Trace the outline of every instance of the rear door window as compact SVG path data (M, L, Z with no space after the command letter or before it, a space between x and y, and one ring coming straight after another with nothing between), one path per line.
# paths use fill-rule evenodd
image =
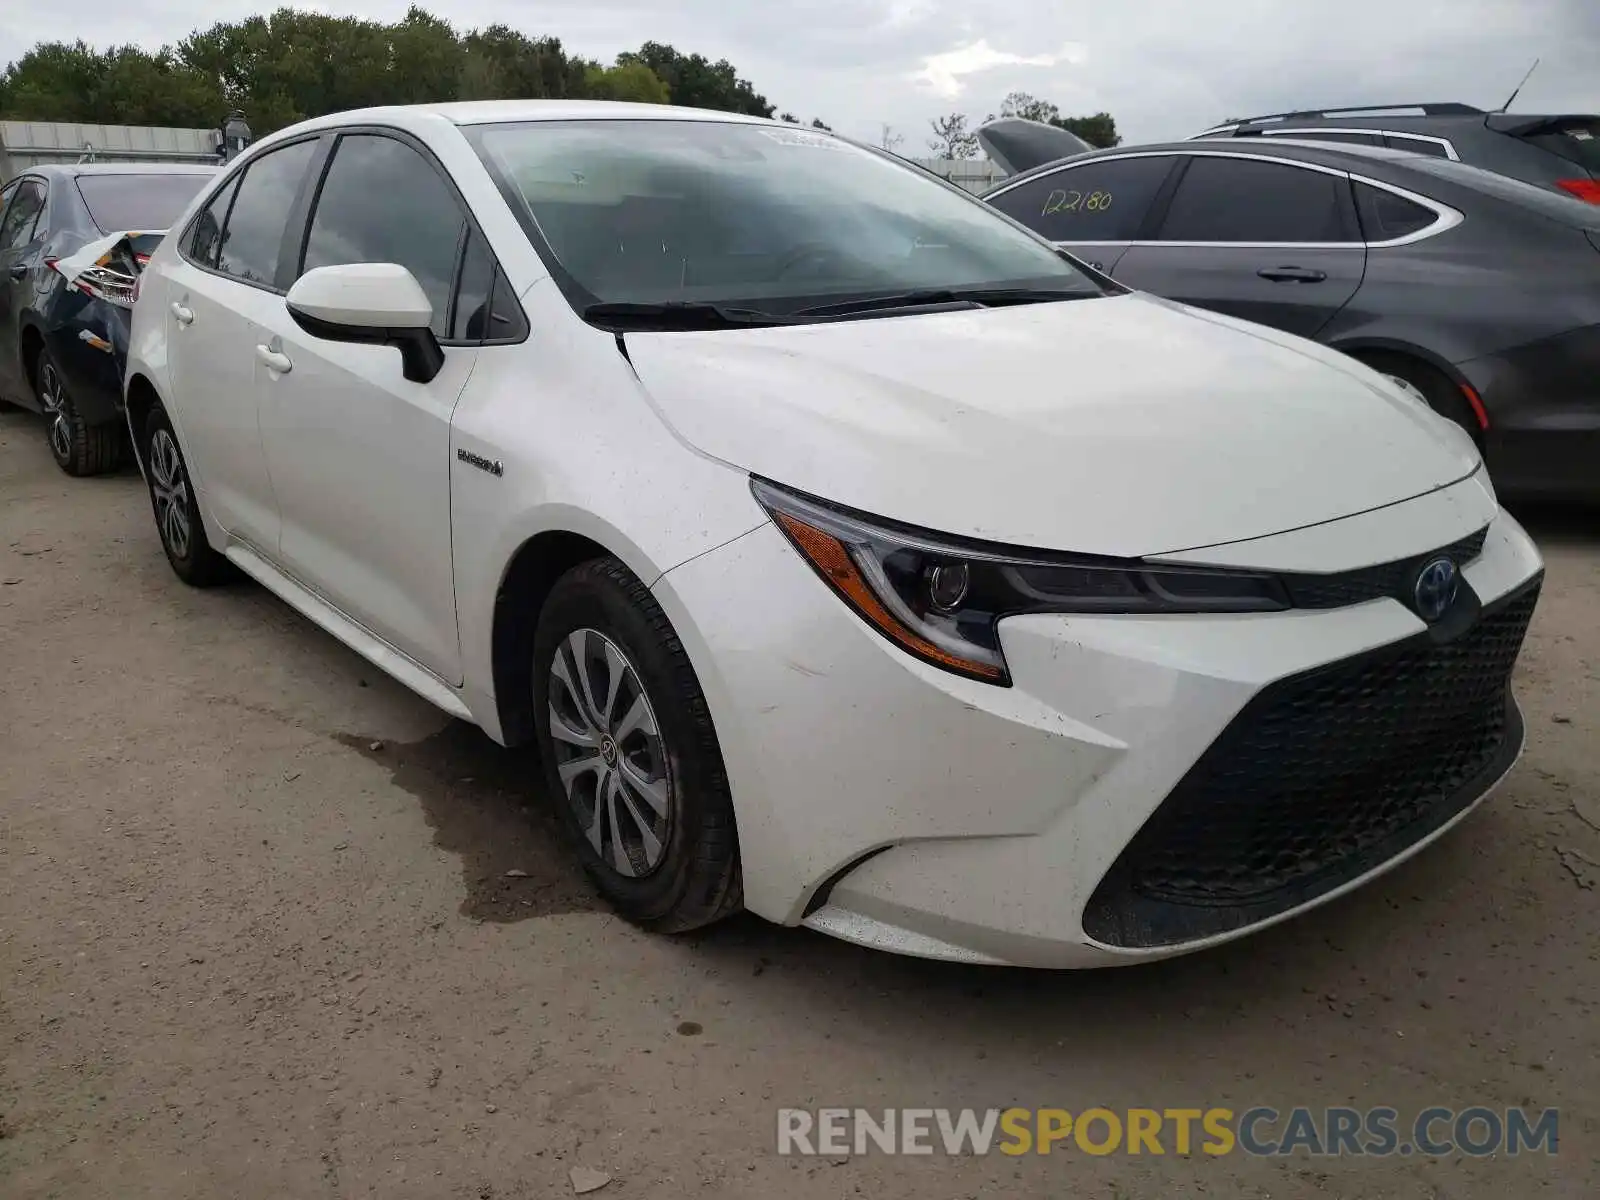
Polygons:
M1409 235L1426 228L1438 220L1438 215L1430 209L1384 189L1357 182L1355 186L1359 213L1365 239L1369 242L1384 242Z
M989 203L1048 239L1058 242L1123 241L1135 238L1147 212L1176 160L1174 155L1102 160L1060 170L1027 181L996 196Z
M167 230L212 176L208 174L163 173L146 175L128 174L79 175L76 179L77 187L91 218L102 233L133 231L155 232Z
M46 193L44 185L36 179L24 179L17 188L0 224L0 251L15 250L27 245L32 239L39 216L44 207Z
M240 176L236 176L223 187L194 220L187 242L181 248L188 257L199 265L215 269L222 240L223 231L233 199L239 185Z
M1302 139L1341 144L1356 144L1382 147L1384 143L1383 137L1378 134L1330 129L1286 131L1282 133L1274 133L1268 136Z
M1349 214L1349 186L1347 177L1254 159L1196 156L1178 186L1159 232L1160 241L1214 243L1340 243L1360 240Z
M274 288L288 218L317 146L315 140L307 140L268 152L248 164L228 217L217 260L217 269L233 277L265 287ZM384 198L374 195L374 204Z
M1389 148L1436 158L1449 158L1449 152L1444 144L1439 141L1420 137L1411 137L1393 133L1386 135L1385 140Z

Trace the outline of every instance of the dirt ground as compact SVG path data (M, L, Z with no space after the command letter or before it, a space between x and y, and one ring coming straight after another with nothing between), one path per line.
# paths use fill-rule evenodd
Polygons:
M1357 895L1225 950L1146 968L1072 975L986 970L896 959L746 918L687 940L643 936L603 909L558 847L534 789L534 763L441 716L253 584L197 593L170 575L137 474L69 481L50 463L36 417L0 414L0 1195L7 1197L418 1197L481 1200L572 1195L571 1167L609 1173L603 1197L1273 1197L1579 1197L1600 1191L1600 530L1587 518L1531 523L1548 557L1548 583L1518 678L1529 729L1528 753L1497 796L1440 845ZM781 1158L774 1151L778 1106L1012 1106L1068 1108L1311 1106L1560 1106L1559 1154L1486 1159L1169 1157Z

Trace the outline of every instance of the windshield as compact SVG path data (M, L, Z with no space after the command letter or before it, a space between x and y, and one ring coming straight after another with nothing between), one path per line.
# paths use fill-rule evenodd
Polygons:
M592 120L479 126L466 132L514 202L535 245L555 261L551 270L579 310L594 304L710 303L784 313L842 299L934 290L1009 288L1088 296L1103 295L1101 288L1070 261L981 204L912 168L823 133L785 127L725 122Z
M212 176L208 173L174 173L146 174L115 173L78 175L76 184L92 219L102 233L128 231L162 231L167 229Z

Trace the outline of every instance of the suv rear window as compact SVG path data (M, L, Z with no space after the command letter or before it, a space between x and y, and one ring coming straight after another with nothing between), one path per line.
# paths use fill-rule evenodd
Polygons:
M102 233L167 230L212 176L208 174L161 173L157 174L86 174L77 176L77 186L91 218Z
M1584 118L1563 121L1551 124L1523 136L1524 140L1582 166L1600 178L1600 118Z

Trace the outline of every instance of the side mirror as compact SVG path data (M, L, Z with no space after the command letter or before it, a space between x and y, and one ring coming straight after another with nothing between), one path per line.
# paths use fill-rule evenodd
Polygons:
M291 287L284 299L291 317L307 334L330 341L394 346L401 351L404 378L425 384L437 376L444 364L444 353L430 327L433 315L430 301L409 269L394 263L360 263L317 268L303 274Z

